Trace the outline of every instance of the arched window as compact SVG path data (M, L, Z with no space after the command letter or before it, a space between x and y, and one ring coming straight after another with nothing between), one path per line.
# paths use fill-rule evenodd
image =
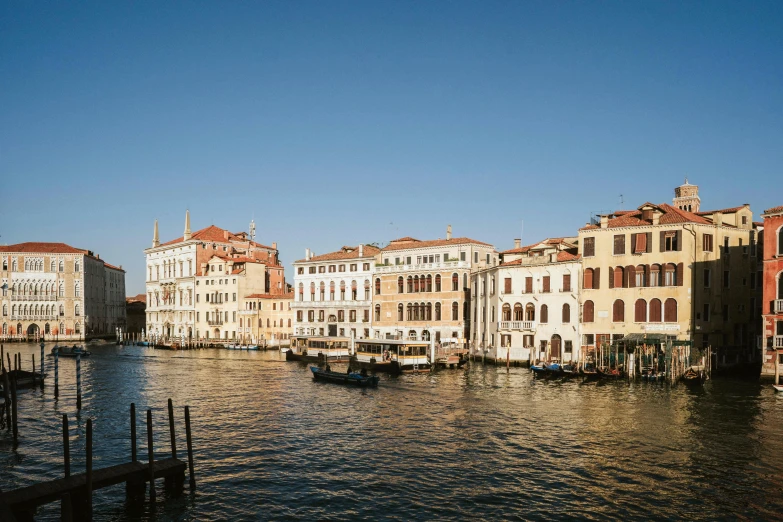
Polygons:
M50 272L55 272L56 270L56 264L54 260L53 259L50 263Z
M366 279L364 283L365 295L364 299L366 300L370 300L371 298L371 284L369 279Z
M407 293L413 293L414 289L413 282L413 278L412 276L408 276L407 279Z
M593 278L594 280L594 270L591 268L586 268L584 272L584 276L583 287L586 289L593 289L594 285Z
M490 295L494 295L495 293L495 278L494 275L491 279L490 290Z
M321 301L324 301L325 299L325 282L321 281L319 284L319 296Z
M436 321L440 321L441 319L441 303L436 301L435 306L435 315L434 320Z
M60 316L64 316L64 306L65 305L61 304L59 306L59 314Z
M420 276L416 275L413 280L413 288L416 293L420 292L420 284L419 277Z
M594 304L590 299L583 304L583 323L590 323L594 322Z
M8 269L8 264L7 259L4 258L2 261L2 269L3 271L7 271Z
M778 255L783 255L783 225L778 231L778 246L777 251Z
M404 280L402 276L399 276L397 282L398 289L398 293L403 293L404 291Z
M635 287L648 287L648 279L649 267L646 265L638 265L635 270Z
M412 321L413 319L413 305L410 303L408 303L406 309L406 317L408 321Z
M638 323L642 323L647 322L647 302L643 299L639 299L635 302L634 313L634 321Z
M524 320L527 321L535 321L535 307L532 303L528 303L525 307L525 316Z
M521 304L519 303L515 303L514 308L514 321L522 321L524 318L524 310Z
M566 324L570 323L570 306L568 303L564 303L562 309L562 323Z
M511 321L511 308L510 304L506 303L505 303L502 308L502 320L505 321Z
M345 297L346 285L345 281L341 281L340 284L340 300L345 300Z
M458 291L459 289L459 277L457 273L452 274L452 291Z
M664 275L664 286L677 286L676 273L677 269L676 265L672 263L665 264Z
M380 304L376 304L375 307L375 315L374 320L376 321L380 321L381 313L381 308Z
M397 320L401 322L402 321L404 320L403 314L404 310L403 304L401 303L398 304L397 315Z
M613 283L612 288L621 288L625 286L624 283L624 268L621 266L619 266L614 268L612 281Z
M65 330L64 323L61 322L59 325L59 331L56 333L61 333L65 334Z
M80 272L80 264L78 260L77 259L74 263L74 272Z
M335 300L335 292L336 286L334 281L330 281L329 286L330 300L333 301ZM281 310L282 308L282 302L281 304Z
M678 313L676 300L672 298L667 298L664 304L664 322L676 322L678 321L677 317Z
M427 275L426 278L426 287L425 291L428 292L432 292L432 277L431 275Z
M441 278L440 274L437 274L435 277L435 292L441 292Z
M64 262L61 258L59 261L58 270L60 272L64 272Z
M74 330L76 334L80 334L81 332L80 322L79 324L78 321L75 325Z
M12 262L12 271L18 271L17 259L13 259Z
M380 295L381 293L381 282L380 278L376 278L375 281L375 295Z
M316 289L315 282L311 282L310 285L310 289L311 301L315 301L315 291Z
M783 299L783 272L782 272L778 274L778 282L777 295L777 299Z
M425 310L424 316L424 320L431 321L432 319L432 305L431 303L427 303L424 307L424 312Z
M613 306L613 322L625 322L624 315L624 302L620 299L614 301Z
M8 306L7 304L3 304L3 316L7 316L8 314Z
M298 286L299 292L299 301L303 301L304 299L303 297L304 287L303 283L300 282Z
M2 330L2 334L4 335L8 335L8 328L7 323L3 323ZM6 269L8 268L3 268Z
M649 322L660 323L662 320L662 304L660 300L655 298L650 301L649 306Z
M544 305L541 305L540 314L540 323L544 324L548 323L548 307L546 304L542 304Z
M452 305L452 321L457 321L458 317L459 307L457 302L453 302Z

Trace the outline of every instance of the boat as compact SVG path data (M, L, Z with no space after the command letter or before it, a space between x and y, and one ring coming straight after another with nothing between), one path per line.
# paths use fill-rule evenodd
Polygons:
M41 373L21 370L17 369L18 370L11 370L8 374L9 382L15 381L16 388L19 390L32 388L41 385L42 379L47 376L44 374L42 378ZM0 390L3 390L4 380L0 378Z
M402 340L390 339L364 339L354 342L355 352L350 361L350 365L355 368L364 369L375 372L384 372L396 374L428 371L432 368L428 352L432 349L431 341Z
M682 382L691 385L703 385L706 380L706 374L702 368L698 367L691 366L685 371L681 377Z
M81 346L75 345L71 347L65 346L56 346L52 348L51 353L53 356L55 353L60 357L75 357L78 355L82 357L86 357L91 355L90 351L86 350Z
M564 378L572 378L579 375L578 369L575 365L567 364L561 366L561 373Z
M310 367L314 380L363 387L377 387L380 377L364 375L356 372L341 373L319 368L315 366Z
M616 380L620 379L624 376L621 371L617 369L608 369L595 368L599 378L603 379L612 380Z
M773 388L778 392L783 392L783 385L772 384Z
M530 366L531 372L537 377L542 377L548 375L550 371L547 365L543 363L538 364L534 364Z
M343 337L303 336L291 337L291 347L285 352L287 361L320 362L346 362L350 359L351 339Z

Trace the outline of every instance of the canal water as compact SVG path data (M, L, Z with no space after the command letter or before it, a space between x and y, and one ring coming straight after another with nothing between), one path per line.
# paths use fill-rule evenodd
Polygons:
M95 492L95 520L505 520L568 518L603 520L694 519L778 519L783 517L783 395L757 383L714 380L701 389L645 383L592 383L535 381L526 369L474 364L467 369L385 378L377 389L363 390L313 382L306 365L285 362L280 353L213 350L175 352L107 344L90 346L93 356L82 361L83 409L76 411L75 360L60 359L60 399L54 401L52 359L47 357L48 380L45 389L20 393L20 444L14 449L9 432L0 433L0 486L4 491L62 476L61 415L66 412L71 420L72 471L83 471L86 418L93 418L95 468L129 461L129 404L137 403L140 457L146 459L145 410L153 409L156 456L165 457L169 450L166 410L167 398L173 398L178 418L178 454L185 455L183 405L191 405L197 492L166 500L160 480L156 508L125 506L123 485ZM41 353L36 345L6 344L6 351L21 352L25 370L31 365L30 355ZM37 520L57 520L58 505L40 509Z

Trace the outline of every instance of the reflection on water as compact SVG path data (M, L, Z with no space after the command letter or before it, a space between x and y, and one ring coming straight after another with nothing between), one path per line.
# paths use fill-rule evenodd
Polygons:
M83 410L79 416L75 406L75 361L60 360L61 400L53 400L53 377L43 391L23 391L20 401L20 446L14 450L7 432L0 433L0 488L7 490L62 475L60 415L67 412L71 420L73 471L83 470L85 421L94 418L96 468L129 460L128 404L135 401L141 422L146 408L153 408L156 456L169 452L165 402L170 396L178 407L178 451L185 449L182 405L191 405L198 488L196 494L168 500L159 494L155 520L358 519L362 518L421 519L524 519L566 517L613 519L687 518L705 520L728 518L778 518L783 508L783 397L756 383L713 381L700 390L646 383L589 384L534 381L525 369L475 365L469 369L383 378L379 389L357 389L313 382L306 365L285 362L278 353L209 350L173 352L106 344L92 347L93 356L83 360ZM98 520L134 520L152 518L147 505L137 512L125 508L123 486L95 492L95 513ZM23 362L40 349L32 345L5 345L8 350L23 352ZM39 511L39 520L57 520L56 505ZM139 422L139 455L146 455L145 426ZM53 362L47 359L50 378Z

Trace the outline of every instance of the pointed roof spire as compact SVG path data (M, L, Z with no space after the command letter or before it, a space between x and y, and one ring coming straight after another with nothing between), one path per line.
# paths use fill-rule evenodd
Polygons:
M160 245L159 236L158 225L158 221L156 218L154 225L154 233L153 237L152 246L154 248L159 246Z
M183 241L187 241L191 239L190 219L189 214L189 210L186 210L185 227L185 228L183 236Z

